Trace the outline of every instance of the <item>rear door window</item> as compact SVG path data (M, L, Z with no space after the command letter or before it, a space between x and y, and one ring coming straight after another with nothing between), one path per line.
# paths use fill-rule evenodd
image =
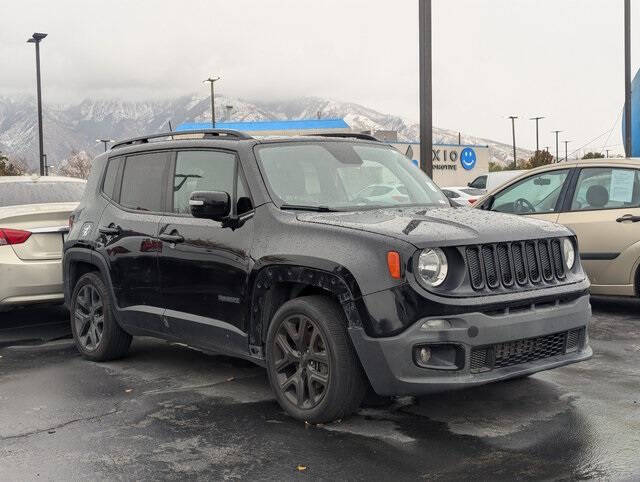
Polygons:
M581 169L571 205L571 211L581 211L622 208L634 208L640 206L640 171L635 169L595 167Z
M168 167L169 154L164 152L140 154L127 157L125 163L119 204L126 208L142 211L160 212L164 210L163 194Z

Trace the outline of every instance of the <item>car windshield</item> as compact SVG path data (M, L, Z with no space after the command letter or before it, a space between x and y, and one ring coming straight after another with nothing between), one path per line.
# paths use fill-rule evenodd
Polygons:
M256 146L256 152L264 178L273 197L284 207L319 208L335 210L348 210L366 208L426 205L449 206L447 198L426 174L412 164L410 160L390 146L343 142L285 142Z
M60 182L39 180L38 182L12 181L0 183L0 207L34 204L66 202L79 202L85 189L85 182L64 181Z

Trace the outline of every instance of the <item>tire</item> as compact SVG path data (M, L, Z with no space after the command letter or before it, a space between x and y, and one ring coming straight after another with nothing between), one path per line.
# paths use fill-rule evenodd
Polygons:
M307 296L288 301L277 310L269 327L266 344L267 369L271 386L281 407L295 419L312 423L323 423L346 417L358 409L367 390L368 384L346 330L347 322L343 310L335 301L323 296Z
M102 278L97 273L91 272L85 274L79 279L74 288L70 304L71 322L71 328L76 347L83 357L90 360L100 362L121 358L127 354L133 337L120 328L113 313L113 307L109 292Z

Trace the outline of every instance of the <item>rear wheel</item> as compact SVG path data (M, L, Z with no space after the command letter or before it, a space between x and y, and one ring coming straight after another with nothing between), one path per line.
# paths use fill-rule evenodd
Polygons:
M347 334L346 327L347 323L341 307L331 299L321 296L310 296L292 300L284 304L275 314L268 332L266 353L269 379L279 403L294 418L315 423L327 422L347 416L358 409L366 392L367 384L358 360Z
M74 339L77 348L84 357L94 361L106 361L120 358L126 354L129 348L132 337L121 329L117 323L113 314L110 296L105 284L97 273L87 273L80 278L74 289L71 301L71 326Z

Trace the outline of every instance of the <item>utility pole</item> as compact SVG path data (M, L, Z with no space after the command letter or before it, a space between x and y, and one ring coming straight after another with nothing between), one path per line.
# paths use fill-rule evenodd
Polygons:
M46 176L46 169L43 145L42 99L41 90L40 58L39 45L42 40L47 37L47 33L39 33L35 32L26 42L35 44L36 60L37 91L38 130L39 136L39 154L40 176Z
M565 162L569 161L568 160L568 144L572 141L567 140L564 140L565 148Z
M544 149L545 151L549 152L549 146L545 146Z
M552 133L555 133L556 145L556 162L559 162L559 144L558 135L563 131L558 130L554 130L556 131L552 131Z
M630 8L631 10L630 0L624 0L624 44L625 66L625 105L624 109L625 121L624 138L625 156L629 158L633 156L632 143L632 118L631 95L631 46L630 23Z
M544 117L535 117L529 119L535 121L536 129L536 154L539 150L539 120L544 119Z
M513 168L516 169L517 167L516 144L515 131L515 120L519 117L515 116L510 116L507 118L511 119L512 127L513 152Z
M219 80L220 80L220 77L211 77L209 78L204 80L203 83L205 82L209 82L210 83L211 93L211 119L212 129L215 129L215 116L214 95L214 83Z
M433 158L432 135L432 47L431 42L432 38L431 29L431 0L418 0L419 4L419 84L420 100L420 167L429 177L433 178Z
M609 158L609 154L610 150L608 149L606 149L606 158Z

